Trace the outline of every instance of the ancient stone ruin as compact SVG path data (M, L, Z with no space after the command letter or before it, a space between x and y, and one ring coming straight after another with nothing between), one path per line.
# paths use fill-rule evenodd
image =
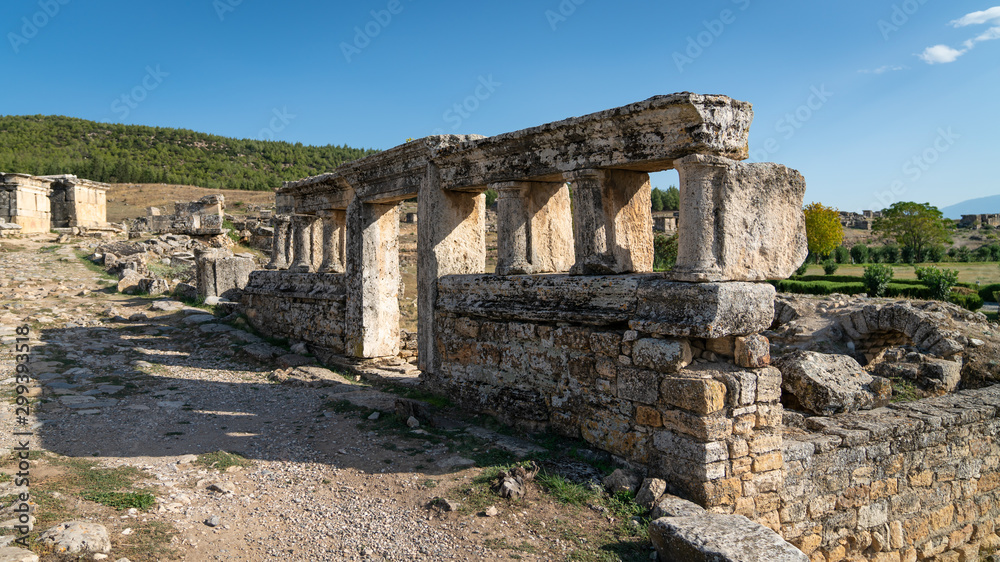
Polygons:
M999 390L968 391L886 408L886 388L877 376L857 382L853 359L828 367L842 372L853 393L841 408L818 399L816 416L785 415L781 394L794 388L771 363L771 342L763 335L775 322L775 290L766 280L786 278L804 261L807 253L802 205L806 182L798 172L774 163L747 163L751 105L725 97L681 93L494 137L444 135L420 139L340 167L331 173L288 183L280 190L271 263L251 274L242 300L249 321L264 334L303 342L319 357L347 356L361 361L394 358L400 354L399 202L418 198L418 359L423 384L471 410L488 413L515 427L578 437L665 482L667 491L694 501L710 513L743 516L772 529L815 560L840 560L850 557L898 561L975 551L993 531L996 495L1000 461L991 432L996 423ZM909 341L928 354L952 359L963 345L949 331L923 329L921 311L863 304L841 311L837 328L863 346L867 336L883 338L882 348ZM680 177L677 266L669 273L654 273L649 173L676 168ZM499 191L496 272L486 273L485 189ZM882 349L856 349L864 360Z
M49 232L52 228L102 228L107 225L106 194L110 187L106 184L80 179L72 175L46 176L37 177L25 174L0 174L0 222L20 226L19 232L25 234Z
M145 230L154 234L181 234L195 236L210 236L224 233L224 219L225 199L222 194L204 196L197 201L189 202L175 202L174 213L169 215L162 214L161 208L153 207L148 208L145 219Z

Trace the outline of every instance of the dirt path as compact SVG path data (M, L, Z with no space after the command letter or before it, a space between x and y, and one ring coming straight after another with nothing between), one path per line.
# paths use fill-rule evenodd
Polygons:
M181 303L117 294L111 281L85 266L75 252L86 251L87 241L59 247L46 238L0 242L0 362L4 373L13 373L16 326L31 325L32 394L38 395L29 423L34 427L31 494L36 503L36 532L63 521L83 518L107 526L113 545L110 560L273 560L649 560L650 551L639 524L607 507L599 494L564 504L565 498L533 486L526 499L513 502L491 495L482 475L514 457L487 440L480 429L459 424L450 429L405 426L393 413L396 397L328 372L326 385L315 388L277 384L270 378L277 366L257 364L239 352L242 347L260 340L255 336ZM92 499L110 478L90 478L104 473L131 483L125 491L151 493L156 503L147 509L114 509ZM14 379L0 383L6 402L0 408L0 443L9 450L20 427L14 414ZM427 506L438 495L461 502L455 512ZM232 458L211 454L219 450L239 453L234 467L206 466ZM0 497L19 491L9 477L0 479ZM36 545L44 560L62 559ZM8 460L3 471L13 475L17 467ZM492 518L482 514L491 505L499 512Z

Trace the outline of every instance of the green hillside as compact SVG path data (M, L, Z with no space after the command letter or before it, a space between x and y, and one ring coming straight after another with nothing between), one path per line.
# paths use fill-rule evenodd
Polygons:
M280 186L281 182L329 172L341 164L370 154L376 151L340 146L313 147L281 142L229 138L180 129L101 123L68 117L67 116L0 116L0 172L46 175L67 173L98 181L114 183L159 183L192 185L214 189L268 190Z

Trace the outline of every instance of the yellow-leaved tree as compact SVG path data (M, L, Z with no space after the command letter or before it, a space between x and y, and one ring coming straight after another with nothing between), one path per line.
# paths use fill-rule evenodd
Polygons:
M820 203L814 202L804 208L809 253L819 259L828 257L843 241L844 235L839 213L837 209L825 206Z

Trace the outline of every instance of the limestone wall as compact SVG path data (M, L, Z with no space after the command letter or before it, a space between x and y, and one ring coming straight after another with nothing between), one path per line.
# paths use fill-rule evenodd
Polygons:
M868 412L808 419L807 431L787 429L783 446L785 486L781 493L781 535L815 559L833 561L858 558L870 560L979 560L980 546L1000 544L994 530L1000 519L1000 448L997 441L1000 386L900 404Z
M344 275L313 273L293 273L286 271L257 270L252 272L242 297L245 312L251 324L260 332L271 337L308 342L313 346L331 354L343 354L346 299Z
M781 485L780 375L774 368L739 367L733 361L708 363L720 353L736 354L737 336L753 333L770 317L764 310L774 297L768 285L741 283L693 285L666 281L659 276L513 276L469 276L444 277L439 284L435 367L423 373L427 384L444 392L466 408L490 414L511 425L535 431L548 430L583 439L630 462L647 466L652 474L666 479L673 491L709 507L732 511L739 496L775 495ZM761 503L755 518L778 525L777 502ZM739 302L745 314L737 315L717 304ZM654 302L645 296L654 293L664 297Z

